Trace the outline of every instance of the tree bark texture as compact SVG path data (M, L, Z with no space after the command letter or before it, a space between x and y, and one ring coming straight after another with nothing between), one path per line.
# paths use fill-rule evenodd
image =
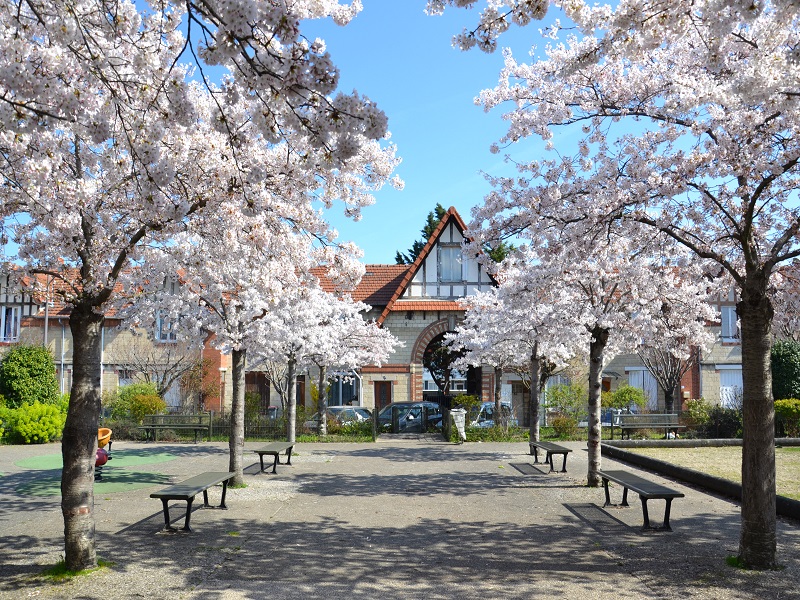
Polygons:
M296 361L293 357L288 359L287 378L288 385L287 398L287 441L293 443L296 441L296 406L297 386Z
M742 290L742 300L736 305L741 324L743 395L742 501L739 558L746 567L758 569L776 568L776 475L774 441L774 409L770 357L773 308L766 292L767 277L759 278L750 276L758 280Z
M508 426L508 419L503 412L502 401L502 377L503 369L500 367L494 367L494 399L495 411L494 422L495 426L502 426L507 432Z
M533 441L540 441L540 421L539 417L540 407L539 387L540 383L540 360L538 357L538 343L535 343L530 358L530 392L529 415L530 422L529 431L529 438Z
M73 340L73 376L68 409L62 440L62 452L63 468L61 478L62 512L64 521L66 569L73 571L95 568L97 564L95 537L94 502L93 491L99 417L101 406L101 389L100 372L104 316L93 311L92 306L87 303L74 305L69 321Z
M327 436L327 408L328 404L327 391L327 366L319 366L318 393L318 404L317 408L319 416L319 435L323 436Z
M601 479L598 473L601 469L601 407L602 373L604 358L604 349L607 344L610 330L596 326L591 330L589 376L588 411L588 466L587 481L589 487L597 487L601 485Z
M245 381L246 349L231 351L232 367L232 400L230 422L229 451L229 471L236 473L229 484L233 486L244 486L243 471L243 462L245 418Z

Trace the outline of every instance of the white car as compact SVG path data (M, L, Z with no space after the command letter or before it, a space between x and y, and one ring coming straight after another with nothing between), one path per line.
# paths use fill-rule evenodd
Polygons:
M368 409L358 406L328 406L327 411L327 416L328 422L333 421L343 424L354 422L362 422L372 419L372 414ZM318 429L320 414L317 412L302 424L304 427L312 430Z
M474 427L487 428L495 426L494 415L495 406L494 402L483 402L477 415L471 422L470 426ZM507 402L502 402L501 405L502 410L509 416L509 424L515 427L518 423L517 418L514 418L511 404Z

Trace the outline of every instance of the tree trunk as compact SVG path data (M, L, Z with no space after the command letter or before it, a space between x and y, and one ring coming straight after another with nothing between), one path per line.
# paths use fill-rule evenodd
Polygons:
M62 509L65 535L65 562L67 570L76 571L97 567L93 491L99 417L101 406L101 389L100 372L104 315L93 312L92 305L78 304L73 307L69 320L73 341L73 376L68 409L62 440L62 452L63 468L61 478Z
M319 366L318 393L318 404L317 408L319 416L319 436L327 436L327 408L328 404L326 379L327 380L327 366Z
M296 367L296 359L293 357L288 359L287 378L288 389L287 392L287 441L293 443L296 441L296 397L297 393L296 388L297 384Z
M766 293L768 277L749 274L737 309L741 325L743 394L742 502L739 558L748 568L767 569L776 568L776 481L774 439L774 406L771 389L772 383L770 359L773 307Z
M668 385L668 387L664 389L665 413L672 414L674 410L674 405L675 389L674 387L670 389Z
M503 411L502 402L502 377L503 369L500 367L495 367L494 372L494 397L495 411L494 422L495 426L500 425L506 432L508 429L508 419Z
M229 463L229 471L236 473L230 482L230 486L243 486L243 459L245 419L245 379L246 349L231 351L232 365L232 400L230 420L229 452L230 456Z
M530 422L529 433L529 439L533 441L540 441L540 421L539 417L540 407L539 393L540 377L540 360L538 357L538 342L535 342L530 357L530 392L529 415Z
M602 373L604 357L604 349L607 344L610 330L596 326L591 331L592 337L590 344L588 419L588 471L587 478L589 487L598 487L601 483L601 479L598 473L601 469L601 407Z

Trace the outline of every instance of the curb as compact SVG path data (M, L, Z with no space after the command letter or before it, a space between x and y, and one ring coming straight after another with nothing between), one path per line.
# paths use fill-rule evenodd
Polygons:
M626 451L617 444L601 443L601 450L602 454L673 478L734 499L738 501L742 500L742 485L732 481L703 473L660 460ZM673 445L676 440L666 440L660 443L654 440L626 442L625 447L688 447L711 446L730 446L741 445L741 440L736 444L725 443L713 444L684 444ZM800 520L800 501L776 495L776 514L794 519ZM737 440L701 440L708 442L725 442ZM789 438L781 439L781 445L800 445L786 443ZM693 440L678 440L684 442L693 442Z

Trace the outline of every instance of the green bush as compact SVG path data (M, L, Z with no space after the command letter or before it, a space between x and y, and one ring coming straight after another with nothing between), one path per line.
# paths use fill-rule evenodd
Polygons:
M0 392L5 398L8 408L16 408L25 403L31 405L36 402L43 404L58 404L60 395L53 358L48 349L42 346L27 346L21 345L12 348L3 358L0 364Z
M781 399L775 401L775 412L779 422L785 434L790 437L796 437L800 436L800 400L793 398Z
M739 438L742 434L742 415L741 410L715 405L709 410L709 417L706 423L699 429L703 437L714 439L717 438Z
M562 414L553 418L550 425L559 439L570 439L576 436L578 429L578 422L575 417L568 415Z
M647 403L647 397L642 389L628 385L623 385L613 392L611 398L611 403L608 408L627 409L633 406L644 408Z
M119 388L115 398L111 396L104 398L110 419L116 421L123 421L129 419L141 423L145 415L163 413L166 408L166 403L158 394L155 385L150 383L135 383Z
M475 395L461 394L454 397L452 401L452 406L455 407L461 405L467 412L466 420L468 423L477 418L479 412L482 404L482 401L480 397Z
M588 393L584 388L577 384L559 384L547 389L546 394L546 401L548 407L555 410L565 416L570 416L577 422L583 416L587 414L588 408Z
M134 396L130 400L130 416L135 421L141 423L146 415L163 413L166 409L166 403L158 394L143 394Z
M12 443L45 443L61 437L66 417L65 413L56 405L36 402L32 404L25 403L16 409L4 409L8 418L7 437Z
M708 423L710 416L711 406L709 402L702 398L686 400L686 409L683 411L682 416L686 422L687 426L697 428L704 426Z
M246 422L253 422L258 421L259 417L261 401L260 394L252 392L245 392L245 413L244 417Z
M775 343L771 350L772 387L773 397L778 399L795 398L800 398L800 343L788 340L783 340Z

